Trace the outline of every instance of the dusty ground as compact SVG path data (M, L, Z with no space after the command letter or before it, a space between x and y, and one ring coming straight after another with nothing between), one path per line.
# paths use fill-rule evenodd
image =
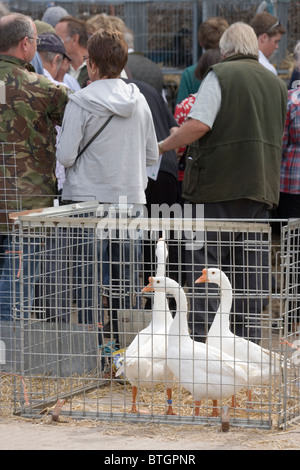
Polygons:
M0 419L0 450L102 450L103 458L112 456L112 451L127 451L127 455L132 451L140 450L181 452L203 450L300 450L300 426L293 427L286 431L237 428L230 428L228 432L222 432L219 427L205 426L168 426L161 424L136 424L80 421L82 422L55 423L49 418L42 420L28 420L16 418ZM150 453L146 453L142 456L146 456Z

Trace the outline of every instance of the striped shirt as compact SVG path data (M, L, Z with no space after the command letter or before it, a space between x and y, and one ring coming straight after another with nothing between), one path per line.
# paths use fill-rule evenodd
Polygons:
M283 138L283 143L280 185L280 191L285 193L294 194L300 194L300 88L299 88L288 91L287 114L285 128Z

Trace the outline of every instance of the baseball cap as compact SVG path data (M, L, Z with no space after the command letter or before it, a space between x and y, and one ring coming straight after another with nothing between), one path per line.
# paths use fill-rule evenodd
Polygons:
M65 47L63 42L61 38L57 35L53 33L47 32L46 32L39 35L40 43L37 47L38 52L47 51L59 53L63 54L63 55L71 61L72 60L66 53Z

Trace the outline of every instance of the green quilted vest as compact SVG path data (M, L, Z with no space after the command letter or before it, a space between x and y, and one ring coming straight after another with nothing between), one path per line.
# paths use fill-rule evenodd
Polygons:
M218 78L220 84L222 96L221 107L212 129L203 137L189 146L186 157L186 167L183 185L183 198L194 203L207 203L227 201L244 198L248 198L267 203L270 207L277 206L279 197L280 172L282 139L286 115L287 88L281 79L263 67L254 56L247 56L235 55L212 67Z

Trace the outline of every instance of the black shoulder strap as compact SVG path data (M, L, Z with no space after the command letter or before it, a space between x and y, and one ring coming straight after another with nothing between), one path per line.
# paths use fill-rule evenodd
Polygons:
M102 126L93 136L84 147L78 154L75 161L76 162L77 160L88 147L102 131L103 131L110 121L112 119L113 115L111 115Z

